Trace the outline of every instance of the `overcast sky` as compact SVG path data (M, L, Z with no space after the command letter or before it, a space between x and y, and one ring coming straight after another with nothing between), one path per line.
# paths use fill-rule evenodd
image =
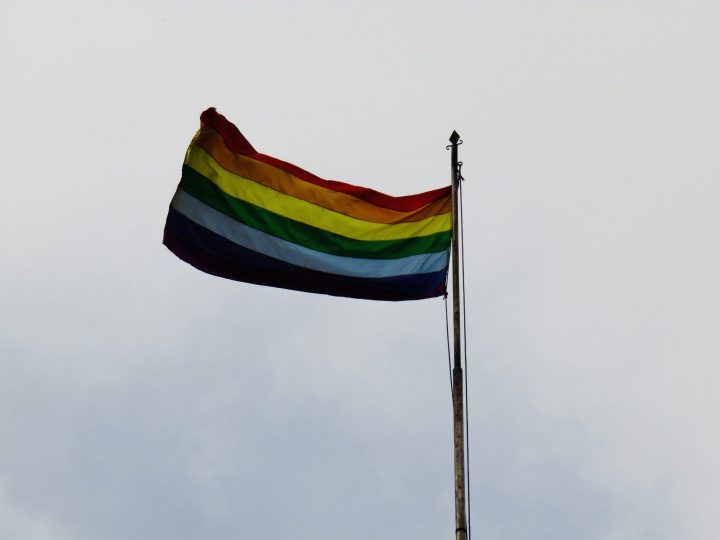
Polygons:
M397 304L333 298L242 284L208 276L179 261L160 244L166 212L201 111L213 105L239 127L256 148L321 175L402 196L449 183L448 135L456 128L463 138L465 227L473 536L477 540L712 540L720 538L719 253L720 158L720 3L696 0L407 2L55 1L0 0L0 143L3 163L0 231L0 538L12 540L429 539L454 538L450 393L442 299Z

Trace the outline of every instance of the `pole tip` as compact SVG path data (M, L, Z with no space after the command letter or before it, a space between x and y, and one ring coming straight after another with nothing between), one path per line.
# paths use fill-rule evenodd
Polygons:
M455 131L453 131L449 139L452 144L456 144L460 139L460 135Z

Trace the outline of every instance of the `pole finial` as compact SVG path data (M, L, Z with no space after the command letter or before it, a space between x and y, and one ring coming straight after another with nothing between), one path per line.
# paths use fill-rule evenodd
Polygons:
M451 143L456 144L460 139L460 135L454 130L451 135L449 139Z

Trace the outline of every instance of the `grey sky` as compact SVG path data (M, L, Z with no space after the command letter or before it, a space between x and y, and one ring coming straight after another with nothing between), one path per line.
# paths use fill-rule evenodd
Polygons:
M462 135L465 187L473 522L477 539L710 540L720 537L717 503L720 488L718 366L720 126L720 5L711 1L393 2L27 2L4 0L0 4L0 144L3 150L0 342L0 538L31 540L294 538L451 538L453 529L451 419L442 300L397 304L339 299L240 284L209 277L180 262L161 245L163 220L179 177L182 158L203 109L214 105L243 131L257 148L319 174L401 195L448 183L447 138L454 128Z

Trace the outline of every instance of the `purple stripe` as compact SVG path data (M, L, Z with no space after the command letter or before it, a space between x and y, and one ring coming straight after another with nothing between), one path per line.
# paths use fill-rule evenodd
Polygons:
M357 278L311 270L275 259L240 246L193 222L171 208L168 215L164 238L164 243L175 255L204 272L229 279L269 286L344 297L396 301L429 298L443 295L446 291L445 281L446 271L382 278Z

